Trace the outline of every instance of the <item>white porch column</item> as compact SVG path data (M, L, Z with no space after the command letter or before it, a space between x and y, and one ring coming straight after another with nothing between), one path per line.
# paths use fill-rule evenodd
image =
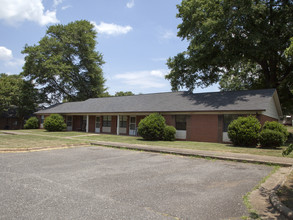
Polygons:
M89 130L89 115L87 115L86 122L86 131L88 134Z
M119 115L117 115L117 116L117 135L119 135L120 119Z

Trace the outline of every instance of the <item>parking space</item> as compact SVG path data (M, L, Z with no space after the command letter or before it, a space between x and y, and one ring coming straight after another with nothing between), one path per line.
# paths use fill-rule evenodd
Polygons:
M14 153L0 154L0 196L1 200L0 207L0 219L222 219L237 218L248 214L243 202L242 196L248 192L264 177L269 174L272 168L268 166L209 160L186 157L98 147L82 147L78 148L24 153Z

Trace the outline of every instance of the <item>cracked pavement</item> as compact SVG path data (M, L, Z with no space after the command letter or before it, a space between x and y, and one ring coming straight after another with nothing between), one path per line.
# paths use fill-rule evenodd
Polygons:
M0 207L0 219L236 219L248 213L241 197L248 192L264 178L273 168L268 166L212 160L144 152L98 147L75 148L25 153L12 153L0 154L0 196L1 200Z

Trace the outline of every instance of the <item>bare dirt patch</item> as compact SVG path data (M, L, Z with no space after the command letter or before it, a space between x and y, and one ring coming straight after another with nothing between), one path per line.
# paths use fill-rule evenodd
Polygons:
M293 210L293 171L288 177L284 184L280 189L277 194L281 202L286 206L292 210Z

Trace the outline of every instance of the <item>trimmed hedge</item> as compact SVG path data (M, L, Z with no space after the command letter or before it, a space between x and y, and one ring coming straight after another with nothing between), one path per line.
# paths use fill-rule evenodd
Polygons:
M283 142L285 143L287 140L289 136L289 132L288 132L286 127L278 122L274 121L270 122L268 121L266 122L265 122L263 126L263 130L271 130L275 131L280 132L284 135L284 139Z
M153 113L141 120L138 126L138 134L147 140L160 140L171 141L175 140L175 136L176 130L175 128L171 126L167 126L165 122L165 118L161 115L157 113Z
M39 119L38 121L37 117L30 117L26 122L24 126L24 129L38 129L39 127Z
M62 131L66 129L66 125L64 121L64 119L61 115L57 114L52 114L46 118L44 122L44 128L48 131Z
M249 117L240 117L230 123L228 127L228 136L232 142L235 146L241 146L252 147L257 145L258 144L258 140L259 132L261 128L261 126L260 122L256 118L252 116L247 116Z
M284 134L278 131L266 129L265 129L260 132L259 139L260 145L263 147L269 147L274 148L282 146L284 143Z
M138 134L147 140L162 140L163 138L165 126L166 126L164 117L161 115L157 113L152 113L154 114L151 114L140 121L138 127Z
M174 141L175 139L176 130L175 127L171 126L169 126L167 125L164 130L164 134L163 139L165 141Z

